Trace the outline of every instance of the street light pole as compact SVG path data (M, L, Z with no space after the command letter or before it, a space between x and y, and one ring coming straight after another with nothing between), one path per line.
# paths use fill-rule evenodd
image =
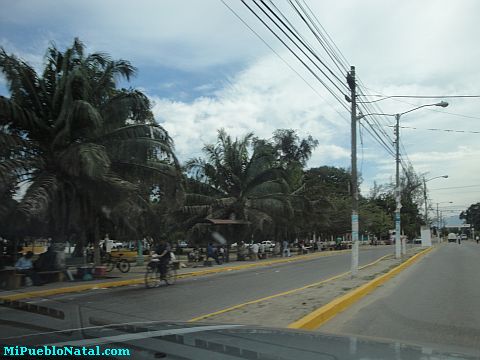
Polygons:
M351 256L351 273L352 277L357 275L358 271L358 260L359 252L358 235L359 229L358 206L358 190L357 167L357 148L356 129L357 125L356 104L356 94L355 71L355 67L351 65L351 70L349 74L347 74L347 82L351 91L351 170L351 181L352 203L351 228L352 251Z
M356 115L354 120L358 120L368 115L372 115L395 116L396 120L395 130L396 140L396 184L395 195L396 199L395 222L395 258L400 258L401 256L402 247L400 242L401 220L401 196L400 185L399 166L400 162L399 149L399 121L401 116L419 109L432 106L447 107L449 103L442 101L438 103L421 105L404 112L395 114L376 113L366 114L361 114L357 119ZM355 104L355 99L352 99L352 177L353 175L354 162L353 159L353 153L354 115L353 104ZM352 211L352 242L353 240L354 216ZM355 140L355 176L356 174L356 138ZM357 231L356 235L358 240L358 214L356 218L357 222ZM424 195L426 198L426 188L425 186ZM355 94L353 85L352 95ZM354 67L352 67L353 71L353 80L354 78ZM404 253L406 253L406 249L404 246ZM426 208L426 218L428 211ZM353 265L353 255L352 257L352 267ZM350 89L352 88L349 81ZM353 251L353 244L352 249Z
M395 142L396 146L396 183L395 196L396 200L395 221L395 258L401 258L401 243L400 239L401 223L401 201L400 180L400 176L399 167L400 163L399 146L399 127L400 113L395 115L396 120L395 131L396 138Z
M427 193L426 182L425 177L423 177L424 189L424 196L425 214L425 223L428 227L428 214L427 197Z

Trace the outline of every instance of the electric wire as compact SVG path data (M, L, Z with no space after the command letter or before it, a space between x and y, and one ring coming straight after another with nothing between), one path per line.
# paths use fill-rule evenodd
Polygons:
M292 31L290 26L291 22L287 21L288 25L281 19L277 16L279 15L283 18L286 18L284 14L275 6L275 8L279 14L278 14L274 11L266 4L264 0L260 0L264 5L282 24L291 34L295 36L300 43L322 64L333 77L337 79L338 82L348 90L349 90L347 86L344 81L339 78L336 73L331 70L330 68L313 49L311 45L306 41L304 37L297 34L299 30ZM311 60L318 69L322 71L315 63ZM339 91L343 91L340 88ZM273 2L270 0L271 4ZM333 83L335 86L337 84Z
M303 0L306 9L308 9L307 16L309 11L310 14L309 19L311 20L315 28L322 37L327 45L331 48L333 53L343 68L346 73L349 69L349 62L337 46L326 30L322 25L315 14L311 9L308 4L305 0ZM314 19L315 21L313 21L310 19ZM316 21L316 25L315 22Z
M269 45L267 41L263 39L261 35L257 32L245 21L227 4L226 4L224 0L220 0L235 16L238 19L260 40L286 65L313 91L321 98L344 120L349 124L349 120L324 98L324 96L314 88L312 84L310 83L292 66L271 46Z
M427 111L431 111L450 115L458 117L460 117L480 120L480 117L467 115L455 113L448 112L443 110L439 110L432 108L426 108ZM417 104L416 104L392 97L392 100L398 102L406 104L413 106L417 106ZM376 92L381 93L373 89L363 86L367 89ZM381 94L381 96L385 96L387 95ZM476 97L478 95L471 95Z
M293 40L289 34L272 18L255 0L252 1L274 25L295 45L297 49L301 51L304 56L321 72L325 78L327 78L334 87L344 96L346 95L343 91L327 74L305 51L297 42ZM297 39L303 47L306 47L327 70L334 75L341 84L346 87L342 80L338 79L338 78L321 60L300 38L296 36L296 35L278 16L263 0L260 1L277 20L281 22L284 27ZM264 24L280 41L280 37L273 31L264 23ZM297 56L288 46L287 48L296 56ZM241 1L250 9L244 0ZM287 45L281 40L286 47ZM256 13L254 14L260 19Z
M295 0L298 8L289 0L290 3L302 20L308 27L327 54L338 69L342 69L348 72L347 68L348 62L318 20L304 0L305 7L302 6L298 0ZM314 53L312 47L279 9L270 1L273 5L270 7L262 0L260 1L276 19L293 35L294 39L286 33L284 29L255 1L254 3L270 21L274 23L277 28L311 61L312 60L301 48L295 39L309 51ZM364 129L389 155L395 157L395 153L392 148L392 140L379 119L374 116L370 122L367 118L364 122L367 124L359 123ZM241 0L243 4L303 65L330 93L341 105L345 109L349 112L351 111L333 90L305 62L266 22L263 18L258 15L244 0ZM259 38L293 70L295 70L256 32L230 7L222 0L223 4L253 32ZM334 83L332 79L322 71L322 73L330 82ZM323 62L325 66L331 74L335 73ZM366 112L370 108L368 104L364 106ZM336 86L337 89L344 95L343 91ZM308 21L314 25L308 26ZM335 79L339 80L339 76L335 76ZM360 87L360 95L362 97L362 91ZM343 116L341 117L346 121L349 121ZM316 36L314 29L319 33ZM315 53L315 58L320 57ZM301 11L305 15L302 18ZM402 164L403 169L406 164ZM311 15L307 13L310 11Z
M242 2L257 19L277 38L304 66L330 93L340 104L343 107L348 111L349 111L348 107L344 103L344 101L340 100L337 94L320 78L301 58L298 54L296 54L286 42L260 17L244 0L241 0ZM257 6L259 5L254 2Z
M438 131L454 133L458 133L475 134L480 134L480 131L462 130L449 129L431 128L420 128L408 126L400 126L400 128L405 129L410 129L428 131Z
M312 33L325 51L332 61L333 63L342 74L346 72L344 68L339 64L338 60L330 47L324 41L319 34L312 29L312 25L305 19L308 17L311 23L311 20L306 12L298 1L296 1L297 5L302 9L303 13L296 7L293 1L289 0L290 5L307 26Z
M441 96L433 95L389 95L389 96L378 94L370 94L366 96L377 97L383 97L380 99L374 100L367 102L370 103L374 103L388 99L395 98L413 98L426 99L447 98L480 98L480 95L439 95Z

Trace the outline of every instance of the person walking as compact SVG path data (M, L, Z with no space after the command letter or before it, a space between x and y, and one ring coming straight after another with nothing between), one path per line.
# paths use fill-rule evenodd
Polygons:
M252 244L251 248L252 252L252 260L254 260L254 261L258 259L259 249L259 245L257 243L253 243L255 244Z
M280 256L281 254L281 245L279 241L277 241L275 242L274 251L274 255L276 256Z
M209 258L213 258L215 261L218 266L220 264L218 256L218 252L216 247L214 247L212 243L209 243L207 247L207 261Z
M283 243L283 257L290 257L290 253L289 244L287 240L284 240Z

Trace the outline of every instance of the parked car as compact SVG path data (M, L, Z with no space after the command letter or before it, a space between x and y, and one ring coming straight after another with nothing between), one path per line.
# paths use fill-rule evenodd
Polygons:
M270 250L274 248L275 244L273 241L268 240L260 242L265 246L266 250Z
M185 241L179 241L178 243L178 247L182 248L186 248L188 247L188 243Z

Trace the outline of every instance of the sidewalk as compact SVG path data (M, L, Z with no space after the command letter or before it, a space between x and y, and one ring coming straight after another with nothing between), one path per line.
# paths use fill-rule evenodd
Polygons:
M16 290L4 291L0 293L0 300L16 300L39 297L43 297L75 292L98 289L139 284L143 284L145 271L147 263L143 266L132 266L128 273L122 273L117 269L115 269L104 277L88 281L80 281L49 283L39 287L34 286L30 287L24 287ZM200 276L230 271L236 271L250 268L270 266L276 264L307 260L320 257L329 256L333 256L351 252L351 250L339 250L337 251L317 252L304 255L295 255L287 258L275 257L270 259L253 261L235 261L218 265L213 265L210 267L206 267L200 264L196 267L182 268L178 271L178 279L196 276ZM362 250L376 248L368 245L360 248Z

